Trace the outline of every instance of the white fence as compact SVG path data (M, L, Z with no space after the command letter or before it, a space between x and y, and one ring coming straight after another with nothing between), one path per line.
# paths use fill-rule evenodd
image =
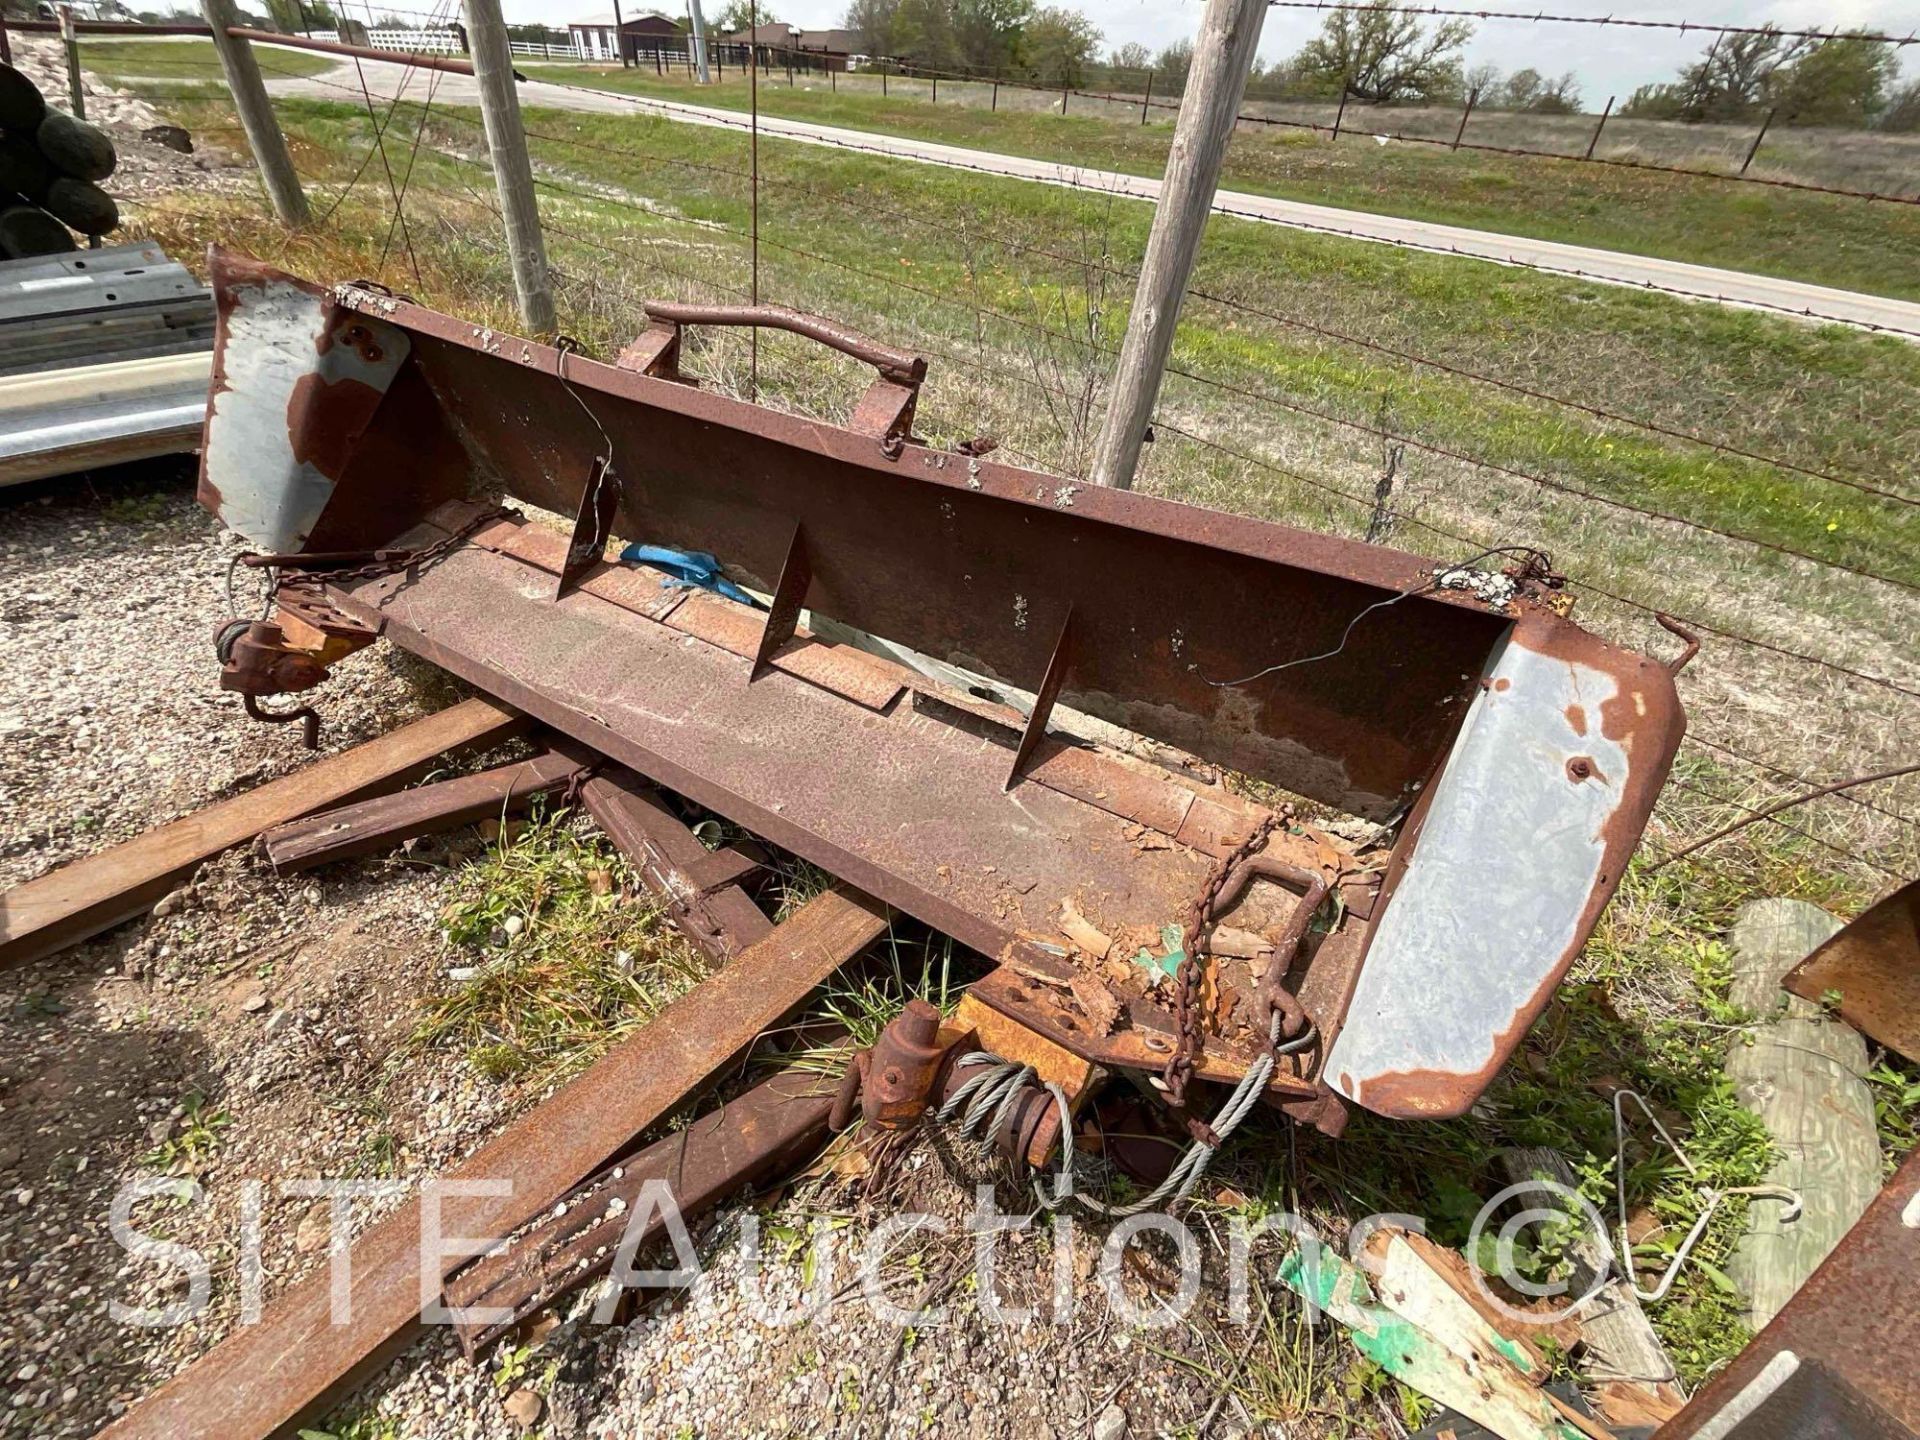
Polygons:
M547 44L534 42L512 41L511 50L516 57L561 60L581 60L587 58L576 45L569 43Z
M418 53L435 53L458 54L463 53L458 33L452 30L416 30L377 29L368 31L368 44L375 48Z

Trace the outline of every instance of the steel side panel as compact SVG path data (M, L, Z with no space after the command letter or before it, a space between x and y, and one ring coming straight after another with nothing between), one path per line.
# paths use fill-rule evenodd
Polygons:
M347 462L412 348L407 335L391 326L337 306L326 293L256 267L252 273L222 275L218 298L214 375L207 399L200 481L200 499L229 528L271 553L300 550L315 530Z
M749 683L750 661L578 590L556 604L549 574L499 554L464 547L422 571L333 592L363 618L384 623L387 637L597 749L988 955L997 957L1020 930L1051 934L1062 899L1072 895L1083 914L1112 931L1176 919L1208 874L1211 857L1185 848L1143 849L1131 843L1127 820L1036 782L1004 790L1010 748L900 701L879 714L777 670Z
M405 329L414 342L408 370L366 437L369 447L443 423L459 439L458 476L563 515L574 515L605 427L623 487L614 531L622 538L711 551L742 584L771 592L797 521L805 531L814 574L808 610L1028 692L1038 688L1068 607L1079 616L1061 703L1357 814L1382 819L1402 813L1441 758L1508 614L1457 593L1432 594L1433 564L1416 556L908 444L891 458L873 436L569 355L562 385L551 348L361 291L336 291L336 301ZM351 469L326 517L381 504L396 482L391 463ZM1258 673L1309 656L1313 663Z
M1677 743L1677 704L1666 672L1596 644L1584 654L1545 653L1519 628L1498 647L1375 930L1340 1033L1327 1058L1329 1086L1373 1111L1400 1118L1451 1116L1463 1112L1513 1050L1578 952L1622 871Z

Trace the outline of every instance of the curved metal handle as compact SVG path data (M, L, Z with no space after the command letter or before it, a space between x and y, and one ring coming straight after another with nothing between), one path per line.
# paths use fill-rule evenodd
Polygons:
M767 328L802 335L876 368L881 377L895 384L917 388L927 374L928 362L924 357L879 343L820 317L778 306L709 306L679 303L653 302L644 306L650 320L678 325L694 324Z
M1697 654L1701 645L1698 635L1684 627L1677 618L1664 612L1655 612L1654 618L1663 628L1683 641L1686 647L1680 655L1667 663L1665 667L1671 676L1677 676Z

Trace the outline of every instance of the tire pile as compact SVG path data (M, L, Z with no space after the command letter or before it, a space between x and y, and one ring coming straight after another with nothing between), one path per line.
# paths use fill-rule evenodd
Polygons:
M16 258L68 252L78 247L73 232L94 238L116 229L120 221L115 201L97 184L112 173L118 160L113 142L100 128L48 106L36 83L13 66L0 63L0 257Z

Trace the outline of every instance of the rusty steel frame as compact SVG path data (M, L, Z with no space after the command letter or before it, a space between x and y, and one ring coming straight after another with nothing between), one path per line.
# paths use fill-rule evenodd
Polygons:
M1319 1030L1315 1051L1274 1075L1280 1098L1320 1105L1329 1091L1391 1117L1458 1115L1481 1090L1546 1003L1621 878L1685 728L1669 669L1573 625L1539 555L1492 576L1388 549L1074 482L923 444L910 431L924 364L825 321L764 308L649 307L649 328L611 365L472 325L366 286L317 287L240 257L214 256L220 337L203 457L202 502L268 550L435 549L434 562L327 585L342 612L646 776L1030 976L1065 955L1057 920L1068 901L1104 934L1157 936L1268 813L1192 772L1227 766L1337 809L1401 826L1369 912L1341 911L1337 934L1306 937L1295 997ZM689 325L776 326L823 341L875 369L846 426L771 411L703 389L681 369ZM734 582L771 598L766 616L703 593L664 592L647 572L568 559L567 540L506 519L475 528L475 490L577 517L576 539L618 536L713 553ZM1149 764L1062 731L1067 708L1199 756L1204 765ZM982 678L972 693L821 637L822 627L872 636ZM1117 1033L1049 1032L1077 1054L1148 1047L1162 1006L1136 995ZM1240 1072L1259 1047L1244 1020L1212 1017L1198 1074ZM594 489L611 475L619 492L609 528ZM1018 1009L1010 983L987 1003Z
M664 1210L643 1211L643 1191L664 1185L679 1215L689 1219L761 1179L785 1174L804 1163L826 1143L833 1092L829 1078L795 1063L685 1128L602 1170L571 1191L521 1235L448 1276L445 1301L459 1316L454 1330L469 1357L506 1335L522 1320L609 1271L625 1243L641 1253L665 1231Z
M682 996L550 1098L519 1117L441 1179L480 1186L443 1195L441 1235L488 1243L508 1238L609 1162L804 1002L813 987L888 931L886 908L855 892L831 889L808 903L761 942ZM426 1251L420 1200L411 1200L364 1230L352 1246L347 1322L334 1323L330 1272L324 1267L276 1299L258 1324L240 1328L101 1432L114 1440L265 1440L317 1415L411 1342L423 1328L423 1304L437 1297L458 1264L452 1255ZM822 1121L832 1097L822 1095Z
M1767 1327L1655 1435L1661 1440L1908 1440L1920 1431L1920 1371L1913 1359L1920 1346L1920 1192L1920 1152L1909 1157L1835 1249Z
M1920 880L1913 881L1888 895L1855 918L1790 971L1781 983L1792 993L1816 1004L1832 1003L1843 1019L1876 1041L1912 1059L1920 1060Z

